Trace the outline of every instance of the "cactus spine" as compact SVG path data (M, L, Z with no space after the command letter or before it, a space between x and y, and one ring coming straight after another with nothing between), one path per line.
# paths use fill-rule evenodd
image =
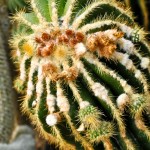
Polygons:
M22 11L14 15L13 19L19 23L18 30L11 40L11 45L14 49L13 54L13 59L19 70L19 75L15 82L15 86L18 91L23 93L25 97L22 101L22 111L27 113L32 122L43 137L51 143L56 144L61 149L85 149L92 150L101 148L106 150L115 149L125 149L130 150L141 149L141 142L145 142L144 149L150 147L150 132L145 120L149 120L148 104L149 102L150 49L145 39L145 32L135 24L131 12L121 7L121 3L119 3L114 0L98 0L90 1L69 0L65 1L61 0L50 0L46 1L40 0L30 0L30 4L34 12L26 13Z

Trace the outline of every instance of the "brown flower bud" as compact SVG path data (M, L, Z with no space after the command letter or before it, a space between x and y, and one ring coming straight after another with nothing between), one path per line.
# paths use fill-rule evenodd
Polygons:
M42 37L43 41L49 41L51 38L50 34L46 33L42 33L41 39Z
M55 45L54 41L51 41L48 46L48 49L50 53L51 55L54 49Z
M42 57L45 57L50 55L50 53L49 49L45 47L45 48L42 49L41 54Z
M75 36L78 42L82 42L83 41L85 37L83 33L81 32L77 32Z
M41 52L43 48L44 47L38 47L37 50L37 56L41 56Z
M63 42L63 38L61 34L59 37L58 35L58 42L61 43Z
M69 29L65 31L66 35L69 36L74 36L75 34L75 32L73 30Z
M63 42L68 43L69 41L68 37L66 35L62 35Z
M74 47L78 42L77 39L73 38L72 37L69 41L69 43L70 47Z
M41 38L36 37L35 39L36 43L39 43L40 44L44 42L42 41Z

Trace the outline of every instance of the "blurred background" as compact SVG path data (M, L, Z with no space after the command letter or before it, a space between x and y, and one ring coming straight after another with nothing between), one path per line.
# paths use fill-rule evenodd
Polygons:
M16 24L13 24L10 20L14 13L18 11L23 9L27 12L31 11L30 6L23 0L0 0L0 150L54 150L54 147L45 142L43 139L39 137L39 134L34 131L34 127L32 127L29 121L25 116L21 114L19 107L21 102L22 95L17 94L13 87L13 81L17 75L17 71L12 62L11 57L11 50L8 43L11 36L16 28ZM149 33L150 27L150 0L120 0L124 3L122 7L127 6L133 11L135 17L135 21L143 28ZM150 38L149 34L147 36L149 40Z

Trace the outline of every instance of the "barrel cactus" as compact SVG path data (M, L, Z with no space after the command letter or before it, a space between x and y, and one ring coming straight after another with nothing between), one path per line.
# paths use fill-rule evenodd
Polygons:
M150 114L149 107L150 59L150 48L145 38L145 32L135 23L131 12L120 3L114 0L95 0L91 1L83 0L30 0L32 11L28 13L21 11L17 13L13 16L13 20L17 23L17 29L10 42L13 49L12 53L12 57L17 67L19 74L14 83L15 88L24 95L21 106L22 112L26 113L37 130L47 141L59 147L59 149L76 150L84 149L89 150L104 149L108 150L113 149L134 150L149 149L150 145L150 132L149 128Z

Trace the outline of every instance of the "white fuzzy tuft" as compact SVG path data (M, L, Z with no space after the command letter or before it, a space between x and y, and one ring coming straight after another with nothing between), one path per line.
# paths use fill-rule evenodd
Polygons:
M28 97L32 96L33 92L29 89L27 91L27 96L30 96Z
M132 60L129 59L129 55L128 54L124 54L123 53L122 58L120 61L121 64L125 66L128 70L132 69L133 65L133 64Z
M125 87L127 85L127 81L123 80L120 81L122 86Z
M142 74L140 70L136 70L135 72L135 76L136 78L140 78L142 75Z
M133 29L132 28L127 26L128 25L123 24L122 23L120 27L123 32L126 33L127 37L129 38L131 35L133 31Z
M79 106L80 104L80 109L83 109L90 105L91 104L87 101L84 101L80 102Z
M60 107L60 111L63 112L68 112L70 110L70 106L68 102L66 102L63 104L64 105Z
M55 96L54 96L50 94L48 95L47 96L46 102L48 107L49 112L53 113L55 109L55 100L56 100Z
M124 93L120 95L117 99L117 104L119 108L123 106L128 102L129 102L129 98L127 94Z
M135 48L134 49L134 44L130 41L123 38L122 38L118 40L118 45L119 43L120 48L127 52L127 53L132 54Z
M95 83L92 87L93 93L94 91L95 96L99 96L100 97L104 100L108 100L108 91L104 88L106 87L104 87L99 83Z
M37 104L37 101L34 100L32 103L32 107L34 108Z
M53 126L56 125L58 120L57 121L57 116L53 114L49 114L46 118L46 122L49 126Z
M129 55L127 54L123 54L123 56L121 62L124 66L125 65L128 63L129 59Z
M57 89L57 97L62 96L63 95L63 91L59 89L58 91Z
M38 80L37 84L36 85L36 91L39 95L40 94L43 92L43 85L42 80Z
M59 86L58 84L57 86L57 98L56 99L57 105L59 108L61 112L68 112L70 108L70 105L67 98L63 95L63 91Z
M75 45L75 51L77 56L82 56L87 50L84 44L83 43L79 43Z
M79 132L85 131L85 128L83 123L82 123L77 130Z
M19 49L17 49L16 54L19 58L21 55L21 53Z
M29 90L33 91L34 90L34 86L32 82L32 81L29 80L28 82L28 86L27 84Z
M25 55L22 60L20 66L20 79L23 81L25 81L26 77L26 73L25 66L26 60L29 58Z
M141 61L141 64L140 64L143 69L145 69L149 67L150 66L150 62L149 58L143 57Z
M132 69L133 65L132 59L131 61L130 59L126 65L126 67L128 70Z
M37 68L37 63L38 65L37 61L38 63L38 59L34 58L32 58L31 62L31 66L29 74L29 78L27 86L27 95L30 97L33 93L34 87L32 79L34 73Z
M126 93L132 93L132 89L130 85L129 87L127 83L126 86L124 88Z
M55 96L51 95L48 95L46 101L48 106L54 106L55 104L55 100L56 100Z
M70 108L70 106L68 100L67 101L66 97L62 96L58 96L56 100L57 101L57 105L59 108L61 112L68 112Z

